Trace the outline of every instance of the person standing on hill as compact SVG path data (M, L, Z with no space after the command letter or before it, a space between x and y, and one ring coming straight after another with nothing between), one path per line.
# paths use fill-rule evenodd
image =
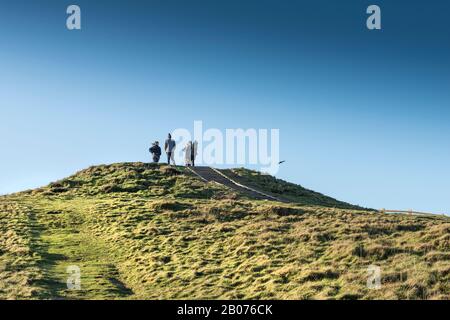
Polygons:
M188 166L192 166L191 159L192 141L188 141L185 146L182 150L183 152L184 150L185 158L185 165Z
M192 167L193 166L195 166L195 160L197 155L197 151L198 143L196 140L192 143L191 141L191 148L190 153L191 151L190 157Z
M170 166L170 161L172 160L174 166L175 164L174 156L174 152L176 147L176 143L175 142L172 138L170 132L168 135L168 139L166 139L165 144L165 151L167 155L167 161Z
M156 142L152 143L152 147L149 150L149 151L152 155L154 164L155 163L158 163L160 159L161 153L161 148L159 147L159 143L158 141L154 141Z

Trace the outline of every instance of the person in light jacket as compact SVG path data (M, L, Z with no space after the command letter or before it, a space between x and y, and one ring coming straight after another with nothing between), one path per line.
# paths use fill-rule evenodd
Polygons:
M170 164L171 160L173 163L173 165L176 165L174 158L174 154L176 146L176 144L174 140L172 138L170 132L168 135L168 139L166 139L165 144L165 151L167 155L167 161L170 166Z
M190 166L192 165L191 158L192 149L193 145L192 146L192 141L188 141L185 146L182 150L184 152L185 158L185 164L186 166Z

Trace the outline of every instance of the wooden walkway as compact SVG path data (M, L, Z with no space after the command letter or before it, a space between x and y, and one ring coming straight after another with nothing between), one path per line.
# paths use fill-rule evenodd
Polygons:
M189 170L206 182L213 181L220 184L232 189L251 198L259 200L266 200L273 201L286 202L286 200L275 197L267 194L261 191L241 184L225 175L225 174L216 169L211 167L202 166L200 167L187 167Z

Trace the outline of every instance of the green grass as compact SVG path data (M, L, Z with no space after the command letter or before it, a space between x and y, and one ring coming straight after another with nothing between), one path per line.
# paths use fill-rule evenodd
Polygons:
M89 168L65 179L36 190L0 197L0 298L5 299L294 299L450 299L450 220L445 217L424 217L382 214L346 204L291 184L271 179L268 184L261 183L261 176L251 171L239 170L240 175L265 191L275 193L273 186L279 183L284 197L289 197L297 203L289 204L248 199L214 183L204 183L184 169L133 163L127 163ZM373 264L382 267L382 285L380 291L367 288L367 267ZM81 290L67 290L67 266L76 265L81 269Z
M366 209L359 206L352 205L348 203L340 201L317 192L304 188L301 186L278 179L270 175L267 175L260 172L248 170L243 168L238 168L234 169L229 169L221 170L224 174L235 181L254 188L263 190L268 194L280 199L284 199L293 202L304 204L315 205L327 207L332 207L344 209Z

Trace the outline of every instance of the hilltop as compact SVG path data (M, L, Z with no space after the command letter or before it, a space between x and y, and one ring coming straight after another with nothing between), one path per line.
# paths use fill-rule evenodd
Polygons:
M284 200L280 202L255 199L213 182L206 183L186 168L138 163L123 163L92 167L41 188L0 197L0 299L65 299L244 299L450 299L450 221L448 217L390 215L352 205L290 183L246 169L221 170L224 174L242 183ZM67 290L67 267L76 265L81 269L81 290ZM367 287L367 268L371 265L381 266L381 288L373 291Z

